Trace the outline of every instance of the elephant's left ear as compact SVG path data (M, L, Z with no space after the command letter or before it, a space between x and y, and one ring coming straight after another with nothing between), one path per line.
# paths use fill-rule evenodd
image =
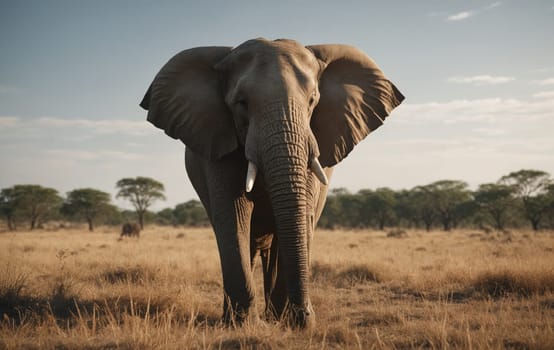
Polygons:
M401 103L404 97L399 91L384 75L375 62L358 49L345 45L318 45L308 47L322 64L323 70L319 84L320 100L312 115L311 126L320 148L320 163L325 167L334 166L349 154L352 149L372 131L378 128L395 107Z

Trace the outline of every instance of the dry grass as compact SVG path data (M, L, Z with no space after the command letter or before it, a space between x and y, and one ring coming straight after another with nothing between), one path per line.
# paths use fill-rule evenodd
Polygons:
M140 239L118 240L119 231L101 227L95 234L78 229L53 232L0 233L0 315L0 348L51 349L85 348L90 349L154 349L208 348L212 349L343 348L372 349L441 348L554 349L554 232L514 232L509 235L457 231L452 233L407 231L400 240L378 231L319 232L314 242L311 293L317 316L317 327L307 331L297 331L254 317L240 328L226 328L219 323L222 299L221 277L215 240L211 231L206 229L147 228ZM255 274L258 298L256 308L260 315L263 308L261 275L259 265Z

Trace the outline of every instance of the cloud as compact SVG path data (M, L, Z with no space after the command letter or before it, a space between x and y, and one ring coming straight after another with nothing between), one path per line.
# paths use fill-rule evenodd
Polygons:
M140 121L117 119L94 120L90 119L67 119L51 117L31 118L26 118L6 116L0 116L0 130L10 128L18 128L19 132L32 131L50 129L57 131L64 129L70 129L88 132L96 134L122 134L138 136L152 133L155 129L145 121Z
M34 123L39 126L62 128L75 128L86 129L98 133L123 133L135 135L141 135L149 133L153 128L145 121L119 120L116 119L112 120L101 120L79 119L66 119L46 117L35 119Z
M472 129L473 132L479 134L486 136L497 136L506 134L506 130L502 129L503 128L487 127L478 127L480 128L476 128Z
M515 125L522 125L539 122L546 123L554 123L554 99L531 99L527 100L496 98L489 98L485 99L461 100L455 100L444 102L433 102L418 104L408 104L402 105L394 112L394 116L399 122L411 124L425 124L430 122L434 122L444 124L455 124L468 123L481 124L485 126L488 124L507 123L511 123Z
M494 85L507 83L515 80L515 77L503 76L479 75L474 76L464 77L451 77L447 79L447 81L455 83L467 84L482 85Z
M17 125L19 121L19 117L0 116L0 130L4 129L11 128Z
M135 160L140 159L143 157L141 154L126 152L110 150L97 150L93 151L79 150L53 149L44 151L47 157L62 159L66 161L68 160L79 161L91 161L100 160L104 161L115 160Z
M447 13L446 21L453 22L455 22L462 21L486 11L492 10L502 5L502 1L498 1L490 4L480 9L468 10L449 15ZM442 12L431 12L436 16Z
M442 158L453 164L458 162L462 159L475 159L484 158L493 163L497 161L497 157L508 160L512 158L548 160L554 160L554 142L548 137L544 135L535 137L531 140L521 133L511 133L499 128L486 128L481 130L475 129L455 137L446 133L425 138L402 139L386 140L379 143L386 148L387 152L376 151L375 153L380 154L385 158L401 158L407 161L412 160L416 163L428 160L432 161L431 157ZM471 166L471 162L460 162L459 165Z
M533 81L534 84L543 86L550 85L554 85L554 78L548 78L541 80Z
M545 99L554 98L554 91L543 91L536 93L532 96L535 98L541 99Z
M448 15L448 13L444 11L436 11L428 13L428 16L431 17L442 17Z
M447 21L459 21L464 20L474 15L475 13L472 11L464 11L451 15L450 14L447 18Z
M534 73L549 73L554 71L554 67L542 67L544 68L534 69L529 72Z
M485 10L489 10L493 9L502 5L502 2L501 1L497 1L497 2L492 3L485 7Z
M392 146L425 147L435 147L448 145L449 146L460 146L464 143L460 140L449 139L437 138L421 138L415 137L413 138L407 138L397 139L389 141L385 141L382 143Z

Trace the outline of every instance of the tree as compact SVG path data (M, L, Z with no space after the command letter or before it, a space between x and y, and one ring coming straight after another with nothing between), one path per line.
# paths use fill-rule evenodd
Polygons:
M144 216L148 208L157 200L165 200L163 184L151 178L145 177L138 177L134 178L124 178L118 181L116 185L119 190L116 196L118 198L123 198L129 200L133 206L135 208L141 229L144 229Z
M554 228L554 183L548 186L546 194L550 204L546 212L546 219L548 227L552 229Z
M339 205L341 209L340 216L336 218L344 227L354 228L363 226L363 220L362 203L359 196L350 193L344 190L342 193L337 192L337 197Z
M174 225L176 224L176 220L174 214L174 209L170 208L166 208L156 213L156 220L158 224L165 225Z
M389 188L379 188L374 191L368 190L362 190L358 192L361 202L362 212L366 215L361 215L361 219L363 220L365 216L366 225L369 224L368 219L372 219L376 221L380 230L383 230L386 224L391 222L394 217L394 208L396 203L395 192Z
M116 206L111 203L102 213L98 219L96 220L97 222L112 226L118 226L128 221L124 219L124 216L122 210ZM136 216L135 212L133 211L131 216Z
M414 216L423 222L425 227L426 231L430 231L438 215L434 201L434 197L431 189L428 184L427 186L417 186L410 191L407 201Z
M502 177L499 182L514 188L515 196L520 200L523 205L525 217L530 221L533 230L537 231L540 227L541 220L550 206L550 199L548 195L548 190L552 182L549 174L543 171L523 169L509 174Z
M209 219L206 211L201 202L197 200L191 200L184 203L179 204L174 208L173 213L175 224L190 226L207 226L209 223Z
M394 193L395 199L394 213L397 220L397 225L401 226L410 227L419 227L420 218L418 217L415 203L413 203L413 191L409 190L401 190Z
M89 231L94 231L94 222L99 216L108 214L111 208L110 200L110 196L108 193L98 190L90 188L84 188L82 189L78 189L68 192L64 205L62 207L62 212L68 215L81 217L87 220Z
M10 188L5 188L0 191L0 213L6 220L7 225L9 230L15 230L16 228L15 214L17 209L16 204L16 197L14 187Z
M327 195L326 202L319 220L318 225L323 228L332 229L336 228L337 224L337 217L341 216L341 212L340 203L335 195Z
M349 191L344 188L337 188L331 190L321 217L321 223L322 227L330 228L343 227L357 227L362 226L363 219L362 221L361 215L363 215L360 196L351 194Z
M514 206L514 197L513 199L514 190L512 186L490 183L480 185L474 196L477 206L487 214L493 221L496 229L500 230L504 230L510 211Z
M435 208L442 223L444 231L448 231L452 228L457 226L457 224L461 218L461 205L471 200L471 195L466 182L454 180L441 180L432 183L426 186L432 197Z
M16 185L12 187L13 207L17 214L28 221L31 230L35 229L39 224L47 219L49 215L56 214L62 202L61 198L58 194L57 190L36 185Z

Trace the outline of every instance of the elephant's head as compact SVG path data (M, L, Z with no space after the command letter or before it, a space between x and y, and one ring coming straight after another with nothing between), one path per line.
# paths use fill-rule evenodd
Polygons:
M173 138L181 140L190 149L208 159L217 160L238 149L243 150L249 162L246 191L250 191L257 173L262 176L272 204L286 276L289 299L293 309L309 314L307 290L308 266L306 247L306 180L310 167L323 184L328 182L321 167L332 167L346 157L356 144L381 125L390 112L403 100L403 96L370 58L355 48L343 45L321 45L305 47L294 41L257 39L248 41L237 47L201 47L183 51L172 58L158 73L140 105L149 111L148 120Z

